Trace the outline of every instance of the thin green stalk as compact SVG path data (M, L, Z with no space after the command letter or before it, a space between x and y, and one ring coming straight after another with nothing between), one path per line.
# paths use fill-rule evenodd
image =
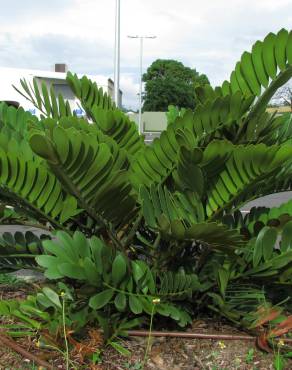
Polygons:
M137 218L132 227L132 228L129 233L127 237L125 237L125 241L122 241L122 245L123 243L124 247L126 247L131 243L134 237L142 219L143 215L141 213Z
M129 296L144 297L150 297L151 299L155 299L155 297L150 295L135 293L130 292L116 288L104 282L101 284L106 287L113 290L114 291L120 293L122 293ZM189 289L185 289L185 290L177 292L167 293L161 293L156 295L156 297L170 297L179 296L183 294L187 293L191 290Z
M28 254L19 254L15 253L17 254L8 254L0 255L0 258L28 258L33 259L38 256L40 255Z
M63 356L64 356L64 351L63 351L56 346L51 345L42 343L41 345L39 344L37 344L37 347L39 347L47 349L51 349L58 352ZM69 358L70 365L71 363L71 368L78 370L77 369L75 365L74 366L73 360L72 362Z
M152 302L152 307L150 320L149 333L147 341L147 344L144 357L142 364L142 369L144 369L148 355L150 347L151 339L152 330L153 324L154 310L156 302L156 301L154 298ZM157 303L159 303L158 301Z
M153 245L153 249L156 250L160 242L161 238L161 233L159 232L155 240Z
M66 370L69 370L69 361L70 363L69 356L69 350L67 337L66 330L65 306L65 293L63 293L62 295L61 293L62 303L62 317L63 329L65 345L65 350L66 366Z

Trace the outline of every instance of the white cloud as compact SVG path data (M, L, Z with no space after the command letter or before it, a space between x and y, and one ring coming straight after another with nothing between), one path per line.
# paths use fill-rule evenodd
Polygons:
M128 108L134 109L137 107L138 101L138 97L137 93L139 90L139 83L135 81L134 77L130 74L122 74L120 80L120 86L123 92L127 94L127 97L126 104Z
M270 31L276 31L283 27L291 28L292 20L292 0L210 0L206 1L182 0L121 0L121 84L124 94L124 104L134 107L137 101L139 74L139 41L126 38L130 34L157 35L156 40L145 40L143 63L145 70L156 58L170 58L179 60L203 73L207 74L212 84L218 84L228 77L236 62L244 50L249 50L255 41L262 38ZM1 8L0 21L0 66L8 66L49 69L54 62L65 62L77 72L103 74L113 78L114 22L115 0L52 0L48 1L30 0L12 0L8 1L0 0L0 4L6 2Z

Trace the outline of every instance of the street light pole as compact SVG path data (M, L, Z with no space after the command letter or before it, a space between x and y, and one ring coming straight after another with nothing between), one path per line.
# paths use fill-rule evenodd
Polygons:
M119 96L120 68L120 0L116 0L115 23L115 47L114 68L114 100L116 104L117 107L119 107Z
M138 118L139 126L139 133L141 134L143 133L142 114L142 72L143 64L142 66L143 54L143 37L140 37L140 75L139 94L139 120Z
M143 40L146 39L154 39L157 37L155 36L141 36L135 35L137 36L128 36L128 38L131 38L140 39L140 74L139 93L139 114L138 123L139 133L141 134L143 133L142 114L142 82L143 66L142 61L143 63Z

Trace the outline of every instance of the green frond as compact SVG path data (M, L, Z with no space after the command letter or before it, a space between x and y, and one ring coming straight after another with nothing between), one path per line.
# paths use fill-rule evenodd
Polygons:
M285 141L290 141L291 143L292 133L292 114L288 113L284 114L278 118L279 124L276 129L274 135L275 135L275 139L278 144L283 143L287 142Z
M128 116L118 109L107 94L103 92L102 88L98 88L95 82L91 82L85 75L81 79L69 72L67 75L67 81L75 95L80 101L87 114L102 132L116 141L120 147L126 150L130 157L134 155L145 147L143 139L138 132L136 123L130 121Z
M0 268L2 272L24 268L36 268L36 263L34 257L43 253L42 241L46 239L50 239L49 233L42 233L41 229L37 235L31 231L17 231L13 233L5 231L1 233L2 229L0 225Z
M233 247L242 243L242 239L237 231L228 230L227 226L217 223L205 222L205 212L202 204L195 194L188 192L184 194L177 192L173 194L169 192L166 188L152 186L148 191L146 187L140 188L140 195L142 206L142 213L148 226L154 230L161 232L162 236L167 239L184 240L194 240L211 245L215 247Z
M103 92L102 88L97 86L96 82L93 82L85 76L80 78L75 74L68 72L66 78L66 80L75 95L80 101L87 114L91 117L91 109L95 106L99 107L105 110L115 110L115 105L110 96Z
M188 131L194 138L194 142L198 144L207 136L226 126L230 126L234 121L238 121L246 112L249 108L253 101L253 97L247 97L239 91L231 95L223 96L214 96L214 99L208 99L195 108L194 112L188 111L181 117L178 117L175 121L173 125L176 130Z
M16 108L12 106L8 106L5 102L0 102L0 123L1 133L6 130L9 130L9 132L14 132L15 136L21 139L25 138L27 133L29 124L32 123L36 123L38 120L36 116L33 116L30 112L24 111L23 107Z
M280 170L285 163L291 158L292 148L290 145L276 146L276 145L268 147L262 143L256 145L240 146L235 146L231 156L227 160L224 164L224 169L214 178L209 180L209 186L207 192L207 206L206 210L208 217L213 217L215 213L230 205L237 205L237 200L242 201L240 198L244 192L252 192L254 185L256 188L261 180L267 183L275 181L271 176Z
M199 165L202 160L203 156L203 152L197 148L190 150L183 146L179 150L177 168L172 172L172 176L176 187L180 192L189 191L196 193L200 198L203 194L204 188L204 175L202 170Z
M60 93L57 97L52 85L49 90L45 82L41 82L41 85L36 78L33 78L33 84L28 83L25 79L20 80L21 85L23 92L14 86L15 90L32 103L42 114L42 116L47 117L55 118L57 119L66 116L72 116L72 114L69 102L64 100L63 96Z
M125 222L125 215L130 215L135 207L135 199L131 194L131 186L128 180L128 175L126 169L126 160L125 153L116 146L110 145L105 142L99 142L96 134L88 133L71 128L67 129L56 125L52 130L50 136L36 131L30 135L30 144L34 152L46 160L52 171L62 184L65 190L77 199L79 207L87 211L90 216L97 221L103 223L103 218L111 222L118 223Z
M236 65L235 69L231 74L230 81L224 81L223 85L214 89L210 86L206 85L196 89L196 94L201 104L206 104L209 100L209 104L225 97L234 96L239 93L244 97L248 99L249 103L242 112L242 117L245 115L243 122L237 122L235 132L231 133L232 141L237 142L242 141L248 125L250 125L249 133L254 136L253 126L257 126L258 119L264 112L269 102L277 90L292 78L292 69L291 58L289 53L292 48L292 40L291 33L284 29L275 34L271 33L262 41L257 41L254 45L251 52L244 52L240 60ZM240 104L236 105L239 109ZM209 117L213 116L210 112ZM250 123L251 119L254 122Z
M267 278L268 280L270 276L277 276L277 280L275 277L275 283L282 284L282 283L291 282L292 250L292 221L288 221L285 225L282 230L278 231L276 228L267 226L263 227L257 236L250 241L248 250L244 254L244 258L246 262L245 270L240 272L242 277L252 276L261 279Z
M234 95L223 97L219 97L214 101L208 101L196 108L194 112L186 111L182 116L177 118L174 123L169 125L166 130L162 132L160 138L155 139L153 143L137 154L131 164L130 175L133 186L138 189L141 184L149 186L154 182L159 184L163 182L176 167L181 146L191 149L198 147L203 143L208 143L211 136L224 127L228 127L242 116L246 111L252 102L252 98L246 98L239 92Z
M3 196L11 200L12 204L16 203L23 208L27 208L37 214L42 219L47 220L55 226L63 223L81 211L77 209L77 202L73 197L65 193L60 183L53 173L50 172L46 166L40 163L36 163L23 159L12 152L5 153L0 147L0 197Z
M268 88L270 81L277 79L277 73L287 73L286 81L281 84L287 82L292 75L292 64L289 55L292 45L292 39L287 30L283 29L276 34L270 32L263 41L258 41L253 45L251 53L249 52L244 52L240 60L236 65L235 70L231 73L230 82L225 81L222 86L222 91L223 95L226 95L240 91L246 96L254 95L256 96L260 96L262 92L262 88Z
M143 137L139 135L136 124L132 121L122 112L116 109L114 110L106 110L96 105L94 105L91 110L91 113L93 120L101 131L116 141L120 148L125 149L130 158L135 155L140 151L145 148Z
M247 122L245 133L242 133L240 142L245 143L245 142L254 143L263 143L267 145L278 144L284 143L286 141L290 139L289 123L290 119L286 115L278 116L272 115L267 112L264 112L252 118Z
M249 327L254 320L254 314L261 306L270 304L266 293L260 286L248 284L237 284L233 282L227 288L224 296L218 293L211 292L207 295L211 298L212 302L208 307L234 323L241 326Z
M238 210L230 214L226 214L222 219L223 223L227 225L231 228L240 230L245 237L249 239L257 235L264 226L272 226L278 230L282 230L283 226L288 222L292 220L292 200L287 201L289 202L284 203L277 207L268 208L266 207L254 207L250 209L249 213L244 215Z
M175 134L174 128L170 127L167 130L162 132L160 138L156 138L150 146L146 146L145 149L137 154L131 164L129 172L130 180L137 192L142 184L148 187L153 183L160 183L167 178L174 168L177 161L177 155L179 147Z

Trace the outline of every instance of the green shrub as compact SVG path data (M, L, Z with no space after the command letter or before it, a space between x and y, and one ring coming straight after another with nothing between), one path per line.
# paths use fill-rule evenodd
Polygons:
M31 87L22 79L22 93L42 112L39 120L23 110L0 104L0 203L14 207L16 223L20 219L17 214L25 214L32 224L52 230L52 239L26 238L20 233L0 238L1 255L0 264L4 269L34 266L42 270L53 285L16 307L6 311L6 315L15 312L32 320L39 319L43 326L54 322L53 328L60 325L59 284L63 284L71 303L67 305L68 324L78 330L89 322L98 321L109 337L118 330L122 332L144 321L153 314L169 317L183 327L199 312L215 312L238 324L250 327L258 320L255 314L263 304L275 304L282 300L282 305L289 309L287 298L291 294L292 244L292 202L277 208L254 208L244 218L239 210L247 202L262 196L291 189L292 127L291 114L275 116L266 112L267 105L276 90L292 77L292 33L283 29L277 34L270 33L263 41L257 41L250 52L244 52L229 80L214 89L209 85L195 89L199 103L194 111L187 110L171 114L167 129L149 146L145 145L135 126L96 85L87 79L68 73L67 81L86 112L87 118L76 118L62 97L44 85L40 89L36 82Z

